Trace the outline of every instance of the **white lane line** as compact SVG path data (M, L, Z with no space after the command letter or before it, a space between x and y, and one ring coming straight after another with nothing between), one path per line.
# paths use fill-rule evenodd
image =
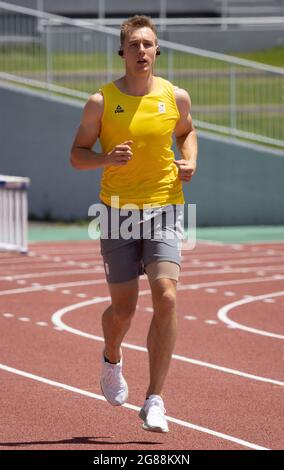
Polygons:
M30 318L26 317L19 317L18 320L24 322L29 322L30 320Z
M254 264L264 263L268 261L269 259L269 262L283 262L284 258L283 256L276 256L275 254L275 259L270 259L273 257L261 258L262 259L254 258L237 259L223 260L214 260L214 262L216 266L220 265L220 266L224 265L227 266L227 265ZM192 263L185 263L187 262L183 263L183 266L187 267L191 267ZM201 261L200 263L201 267L206 265L206 263Z
M8 372L27 378L55 387L67 390L71 392L86 396L100 401L107 402L103 396L75 387L40 376L24 371L2 364L0 364L0 368L4 371ZM233 442L239 445L249 448L257 450L270 450L270 449L248 441L240 439L230 435L226 434L207 428L200 426L194 424L183 420L177 419L173 417L167 416L168 421L183 427L207 434L227 441ZM134 405L127 403L123 405L124 408L139 412L141 408Z
M184 269L185 265L182 265L182 270L180 275L183 276L188 276L205 275L207 276L215 274L226 274L249 273L254 273L258 274L260 272L259 269L261 267L236 268L232 268L224 267L217 269L212 270L204 269L196 270L190 269L192 270L186 271ZM282 271L284 270L284 266L279 265L281 266L266 266L262 268L266 271L273 271L277 272ZM267 272L261 271L262 275L268 274L267 273Z
M110 296L106 297L100 297L67 306L57 311L52 315L51 319L54 324L55 325L73 334L104 343L104 338L100 336L94 335L77 329L70 326L63 322L62 317L66 314L70 312L87 306L110 301ZM284 386L284 382L247 373L237 370L228 368L214 364L189 358L184 356L173 354L172 358L176 360L200 366L235 375L241 377L276 385ZM128 343L123 342L122 345L125 348L148 353L147 348ZM144 291L140 291L139 295L147 295L151 293L150 289Z
M205 320L205 323L207 324L214 325L219 323L215 320Z
M83 281L71 282L67 283L51 284L31 287L15 289L8 290L4 291L0 291L0 296L20 294L45 290L51 291L55 291L57 288L74 287L91 285L100 284L104 284L106 283L105 278L95 280L87 281L89 280Z
M249 249L240 253L236 253L231 251L213 252L206 253L202 252L196 253L193 259L192 255L188 254L189 252L182 251L182 255L192 259L192 261L196 259L202 262L208 261L209 262L231 262L228 260L249 259L257 259L261 258L264 259L271 258L273 259L278 256L284 256L284 251L280 250L272 255L268 257L263 251L255 253L252 253Z
M282 281L284 280L284 276L280 275L281 276L274 276L258 279L260 278L248 278L220 281L215 281L203 283L195 284L186 284L179 286L178 284L177 288L178 290L197 289L210 286L220 286L235 285L239 285L251 283L258 283L270 281ZM1 296L1 292L0 290L0 294Z
M32 259L27 259L20 263L13 260L12 264L15 269L17 264L17 269L25 269L27 270L31 268L39 269L46 268L50 267L55 269L58 268L62 268L66 266L75 266L80 267L81 265L94 266L99 262L95 259L91 260L90 258L90 263L82 263L82 261L77 261L71 260L67 261L63 260L60 262L56 262L51 259L45 260L40 258L36 259L34 258ZM11 261L5 263L1 259L1 265L11 265Z
M10 318L14 317L14 314L8 313L3 313L3 316L6 318Z
M254 328L248 327L244 325L232 320L228 317L228 313L234 309L243 305L254 302L262 300L267 298L271 298L280 296L284 296L284 291L277 292L256 296L249 298L242 299L226 305L220 308L217 313L218 318L223 322L229 325L232 325L237 328L248 332L269 337L280 339L284 339L284 335L274 333Z
M217 291L217 289L213 288L207 288L206 287L205 292L210 293L216 293Z
M26 293L43 290L54 290L58 288L73 287L92 285L101 284L106 284L105 277L101 278L102 279L80 281L65 283L51 284L32 287L23 288L0 291L0 296L8 295L12 295ZM279 281L284 280L284 275L277 275L264 278L250 278L230 280L220 281L215 281L203 283L195 284L190 284L178 285L176 289L180 290L197 289L205 287L216 286L221 286L252 283L258 283L270 281Z
M198 318L195 316L185 316L184 318L188 320L195 320Z
M46 255L44 255L40 252L35 252L36 257L37 256L48 256L52 255L69 256L67 255L74 256L80 256L84 254L85 252L85 256L91 256L89 255L99 254L99 250L95 251L93 247L86 249L75 249L77 248L71 249L66 249L62 248L58 249L51 249L49 250L48 248L44 247L44 252L45 250Z
M84 270L80 269L57 271L39 272L24 274L4 276L0 276L0 280L4 280L11 281L19 279L40 278L45 277L66 276L70 276L76 274L82 275L89 274L97 274L97 272L104 272L103 266L96 266L95 268L89 269ZM187 276L206 275L206 276L214 274L227 274L255 272L257 276L258 275L267 275L266 271L284 271L284 266L265 266L265 271L259 271L259 267L242 268L224 269L209 270L205 269L197 271L196 270L186 271L181 271L180 276Z

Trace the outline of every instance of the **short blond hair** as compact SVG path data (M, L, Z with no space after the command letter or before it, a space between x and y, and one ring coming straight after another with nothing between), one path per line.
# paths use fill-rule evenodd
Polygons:
M122 46L124 42L127 35L136 29L144 27L147 27L151 29L154 33L156 37L156 45L157 43L157 31L155 25L150 17L149 17L145 15L136 15L124 21L121 26L120 31L120 41Z

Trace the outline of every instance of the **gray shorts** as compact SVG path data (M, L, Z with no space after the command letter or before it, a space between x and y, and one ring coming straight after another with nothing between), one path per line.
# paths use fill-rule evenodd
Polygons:
M101 234L100 243L107 282L112 283L116 283L125 282L135 278L145 273L149 264L162 261L168 261L180 266L181 260L181 248L183 236L183 205L170 205L148 210L136 210L134 219L130 224L129 212L113 208L103 203L107 211L104 218L107 219L107 226L101 227ZM110 222L117 221L114 225Z

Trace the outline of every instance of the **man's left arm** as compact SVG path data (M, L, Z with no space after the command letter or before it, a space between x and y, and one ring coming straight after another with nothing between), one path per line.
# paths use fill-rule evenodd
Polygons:
M175 88L175 97L177 106L180 114L180 118L176 124L175 133L177 147L181 156L181 160L174 160L179 170L179 179L188 182L195 173L197 164L197 137L196 132L193 126L192 119L190 114L191 106L190 98L187 92L183 89Z

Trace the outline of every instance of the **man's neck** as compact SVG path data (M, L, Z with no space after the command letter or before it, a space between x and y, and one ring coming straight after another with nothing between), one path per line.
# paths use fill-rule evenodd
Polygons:
M126 74L120 81L121 91L130 95L134 95L141 96L145 95L153 91L155 87L156 83L155 78L152 74L147 77L134 77Z

